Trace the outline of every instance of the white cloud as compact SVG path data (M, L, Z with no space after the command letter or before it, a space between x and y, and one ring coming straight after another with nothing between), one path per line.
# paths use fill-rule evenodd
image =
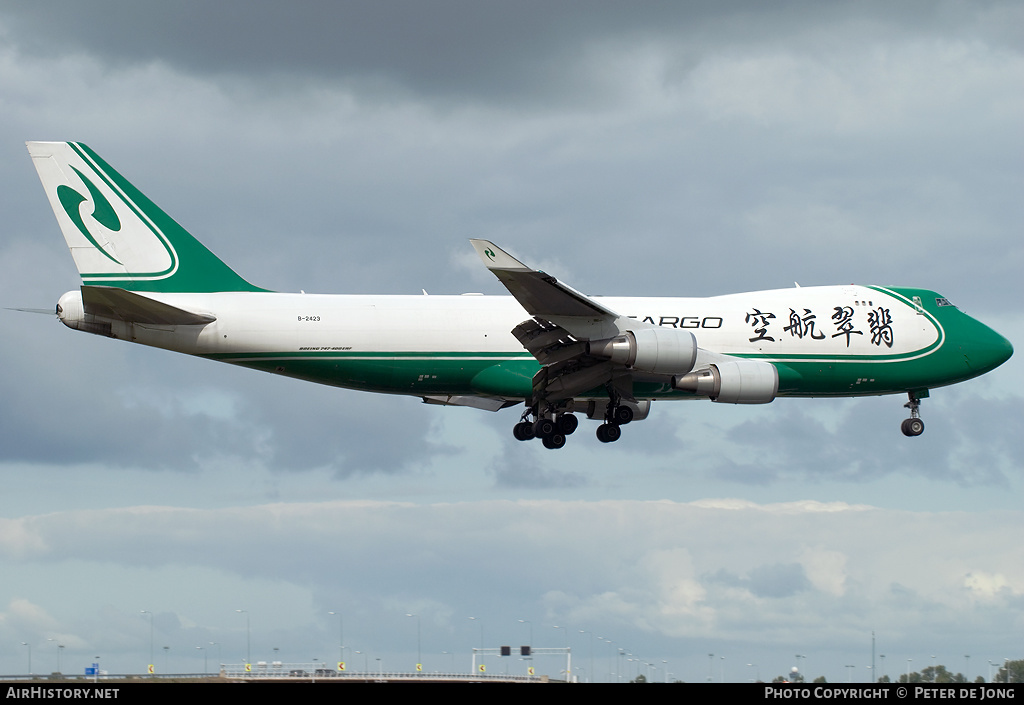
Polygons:
M808 547L800 552L800 562L804 567L807 576L815 588L836 597L842 597L846 591L846 568L847 558L841 552Z

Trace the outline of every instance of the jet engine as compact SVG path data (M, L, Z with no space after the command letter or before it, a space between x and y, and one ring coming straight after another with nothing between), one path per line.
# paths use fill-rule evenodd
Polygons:
M706 368L673 378L673 386L677 389L688 391L711 398L714 402L741 404L759 404L772 402L778 391L779 378L777 368L770 363L754 360L739 359L734 361L715 363Z
M698 349L695 336L691 332L665 328L651 328L626 332L614 338L588 342L587 347L588 354L615 362L640 371L663 374L684 374L690 371L695 363Z

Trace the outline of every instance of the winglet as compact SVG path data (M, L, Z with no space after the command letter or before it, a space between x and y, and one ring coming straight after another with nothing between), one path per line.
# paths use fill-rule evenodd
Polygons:
M484 264L491 270L520 271L534 271L528 267L488 240L478 239L471 239L470 241Z

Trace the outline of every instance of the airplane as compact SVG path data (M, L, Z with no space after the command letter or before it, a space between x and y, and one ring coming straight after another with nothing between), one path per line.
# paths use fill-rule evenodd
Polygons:
M778 397L841 397L905 394L910 415L900 426L905 436L919 436L925 428L918 409L931 390L980 376L1008 360L1014 349L1003 336L964 313L939 293L924 289L859 285L802 287L699 298L629 298L589 296L518 260L486 239L470 240L481 260L513 296L325 295L274 292L254 286L233 271L87 146L76 142L27 142L27 146L80 275L81 287L60 297L55 313L69 328L323 384L362 391L414 396L429 404L464 406L493 411L523 405L512 435L519 440L541 439L545 448L559 449L579 426L578 414L600 422L595 435L603 444L619 440L622 425L647 418L654 400L700 399L733 404L764 404Z

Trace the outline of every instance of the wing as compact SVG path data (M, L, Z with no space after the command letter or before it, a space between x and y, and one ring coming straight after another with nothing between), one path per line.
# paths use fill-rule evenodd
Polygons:
M533 379L533 402L541 400L556 403L602 386L622 399L633 401L632 381L633 373L628 364L628 354L620 360L613 352L622 352L621 346L629 344L627 336L638 330L654 330L653 326L622 315L543 272L527 266L487 240L473 239L472 243L480 258L532 317L513 328L512 333L543 367Z
M623 316L539 270L531 269L487 240L471 240L483 263L494 273L533 318L517 325L511 332L543 366L533 379L533 397L527 404L559 410L568 399L603 388L607 391L612 409L622 400L634 402L633 382L655 383L665 391L674 390L731 403L768 403L778 392L778 371L774 365L760 360L749 360L701 349L691 331L658 326Z

